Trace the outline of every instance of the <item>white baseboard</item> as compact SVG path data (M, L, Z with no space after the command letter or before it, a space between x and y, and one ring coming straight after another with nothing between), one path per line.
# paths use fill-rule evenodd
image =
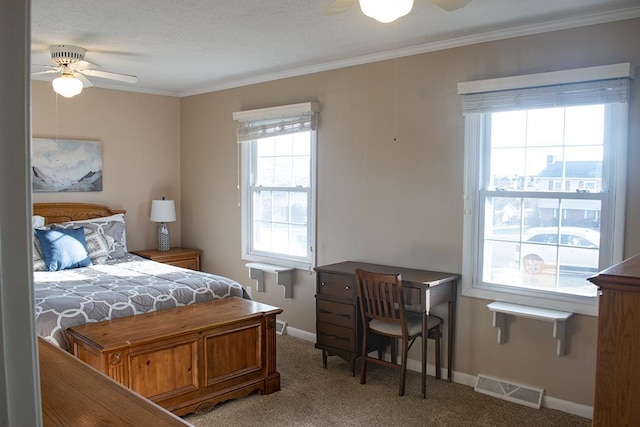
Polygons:
M551 409L556 409L564 412L583 417L589 419L593 420L593 407L572 402L544 395L543 397L542 406Z
M292 326L288 325L286 331L286 335L290 335L294 337L298 338L315 343L316 341L316 334L292 327Z
M593 407L564 400L545 395L542 400L542 406L547 408L554 409L589 419L593 419ZM477 376L460 372L452 371L452 381L456 383L462 384L467 386L474 387L477 380ZM316 334L310 332L288 326L287 325L286 334L311 342L316 342ZM407 369L420 373L422 363L418 360L410 359L407 362ZM427 373L430 375L435 375L435 366L431 364L427 364ZM441 377L446 378L447 372L446 368L442 368Z

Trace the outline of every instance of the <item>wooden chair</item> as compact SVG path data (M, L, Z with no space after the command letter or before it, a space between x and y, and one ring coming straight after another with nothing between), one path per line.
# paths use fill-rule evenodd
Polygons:
M422 313L408 312L405 308L401 274L381 274L358 269L355 273L363 332L361 376L360 380L361 384L366 384L366 371L368 361L401 370L401 375L399 391L400 397L405 394L407 355L410 348L418 337L422 336ZM391 338L391 361L368 356L367 336L371 333L382 335ZM441 331L442 319L435 316L429 315L427 319L427 325L428 337L435 340L436 360L436 372L439 379L440 365ZM401 364L397 365L396 350L396 344L397 339L401 339L402 347ZM426 373L422 362L422 396L426 398ZM427 340L423 340L422 357L426 359L426 352Z

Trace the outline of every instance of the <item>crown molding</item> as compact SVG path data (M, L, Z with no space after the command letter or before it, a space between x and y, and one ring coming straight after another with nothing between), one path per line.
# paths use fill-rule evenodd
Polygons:
M640 18L640 6L609 12L595 13L581 16L552 20L542 23L522 25L470 35L450 38L399 49L317 64L237 79L215 82L192 90L182 91L175 91L144 88L138 85L134 86L100 82L96 87L107 89L174 97L185 97L283 79L339 69L343 68L443 50L518 37L545 33L612 22ZM33 80L50 80L45 77L36 76Z
M487 42L563 30L636 18L640 17L640 6L611 12L597 13L570 18L553 20L543 23L515 26L508 28L471 35L452 38L400 49L319 64L303 67L241 79L219 82L189 91L180 92L179 96L184 97L234 88L316 73L403 57L460 47Z

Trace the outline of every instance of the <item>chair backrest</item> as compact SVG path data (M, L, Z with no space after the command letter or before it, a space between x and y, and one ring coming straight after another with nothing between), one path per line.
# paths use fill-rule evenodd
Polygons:
M384 274L371 272L360 269L356 269L355 274L359 301L361 309L363 323L367 323L369 319L373 319L400 324L406 334L406 328L403 292L401 274Z

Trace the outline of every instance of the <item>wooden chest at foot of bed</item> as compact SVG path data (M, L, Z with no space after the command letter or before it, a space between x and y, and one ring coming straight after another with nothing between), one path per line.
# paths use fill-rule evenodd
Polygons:
M227 400L244 397L255 391L266 395L280 390L280 375L276 370L276 317L283 309L236 297L231 297L160 311L78 326L67 329L72 351L75 356L122 384L178 415L207 411L217 404Z

